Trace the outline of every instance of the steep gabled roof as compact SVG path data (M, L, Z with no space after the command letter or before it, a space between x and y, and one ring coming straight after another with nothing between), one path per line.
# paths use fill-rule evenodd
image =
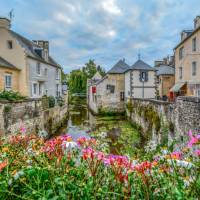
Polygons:
M93 77L92 76L91 80L98 80L102 79L102 77L100 73L99 72L98 70Z
M175 68L171 66L165 65L161 65L158 67L156 67L157 71L156 74L157 76L164 75L175 75Z
M126 72L130 67L125 61L126 60L120 60L106 73L111 74L121 74Z
M21 70L19 69L10 63L6 60L0 56L0 67L6 67L7 68L17 70Z
M131 67L132 70L142 70L155 71L156 69L152 67L143 61L139 59L139 60L134 63Z
M32 58L42 62L45 63L52 65L56 67L59 67L60 69L60 65L56 63L52 57L50 56L49 56L47 61L43 58L38 55L34 50L36 48L42 48L36 44L32 41L15 32L11 30L9 30L12 36L15 37L22 47L25 48L27 55L28 56Z
M188 40L190 38L196 33L200 30L200 26L194 30L189 34L188 35L188 36L176 45L174 49L175 50L180 46L183 44L184 44L184 42Z

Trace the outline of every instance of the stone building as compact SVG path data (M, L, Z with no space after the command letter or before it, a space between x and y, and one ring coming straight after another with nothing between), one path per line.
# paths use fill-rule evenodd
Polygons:
M103 112L123 112L124 110L124 101L125 81L125 77L124 73L131 67L127 64L126 63L124 58L123 60L119 60L108 72L105 77L97 81L94 77L90 82L89 80L88 91L88 105L91 110L96 113Z
M157 81L157 94L160 99L165 100L169 99L171 98L170 93L170 89L174 86L175 80L175 69L173 59L174 61L174 57L172 56L170 60L169 57L165 58L161 61L155 61L156 77Z
M176 46L174 50L175 52L175 83L174 87L171 88L171 91L174 92L175 96L193 96L200 97L200 16L197 16L194 21L194 29L192 30L186 30L182 31L181 36L181 42Z
M41 41L32 41L11 30L10 27L10 20L6 18L0 18L0 56L8 63L16 68L17 70L8 71L4 72L5 66L1 67L1 71L9 82L11 82L11 87L7 89L9 89L19 91L22 95L34 98L40 97L46 94L46 95L59 96L61 93L61 68L52 58L49 54L49 42L40 40ZM6 89L4 84L2 82L0 88ZM16 74L18 74L18 78L16 78Z
M156 72L155 68L152 67L147 64L140 59L130 67L125 73L125 98L128 99L132 97L135 98L139 98L152 99L156 97Z

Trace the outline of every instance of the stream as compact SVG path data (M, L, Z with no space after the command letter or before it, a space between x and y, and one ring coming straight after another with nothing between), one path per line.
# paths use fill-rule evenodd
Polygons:
M80 103L78 100L69 105L69 117L67 122L65 126L60 129L59 134L68 134L72 137L74 141L80 137L84 137L88 138L92 137L96 139L100 142L105 151L109 153L116 154L132 154L136 148L138 148L141 144L140 134L135 130L131 123L127 120L125 116L94 116L88 109L86 103Z

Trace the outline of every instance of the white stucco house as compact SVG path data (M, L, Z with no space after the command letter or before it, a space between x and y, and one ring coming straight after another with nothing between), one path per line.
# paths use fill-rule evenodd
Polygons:
M128 98L139 98L152 99L156 97L156 72L155 68L152 67L140 59L132 65L125 73L125 97L126 101Z

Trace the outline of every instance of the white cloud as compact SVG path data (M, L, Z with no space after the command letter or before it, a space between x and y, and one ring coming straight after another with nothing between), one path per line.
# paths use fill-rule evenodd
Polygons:
M59 21L60 22L62 22L66 24L71 24L72 23L72 19L70 18L66 15L60 12L58 12L54 14L55 19Z
M102 8L107 12L114 15L121 15L122 12L121 12L120 8L116 5L116 1L114 0L103 0L102 4Z

